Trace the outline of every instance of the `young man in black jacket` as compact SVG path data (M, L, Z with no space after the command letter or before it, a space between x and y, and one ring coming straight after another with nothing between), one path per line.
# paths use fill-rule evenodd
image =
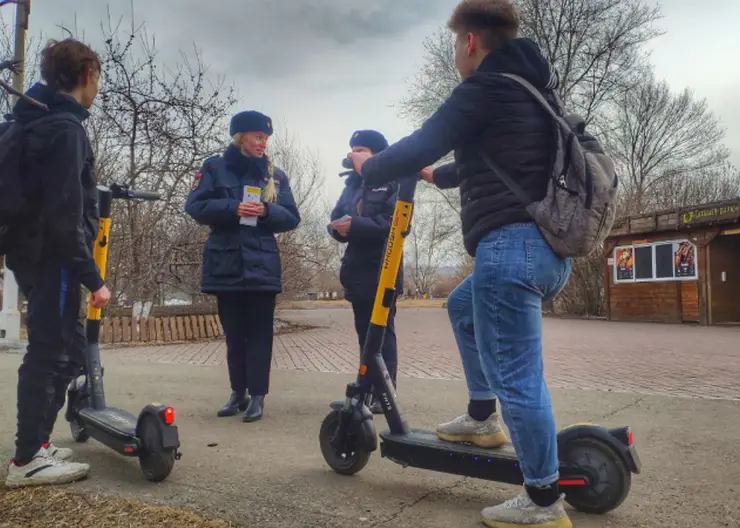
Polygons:
M20 99L14 108L13 117L25 126L21 169L25 194L38 214L38 220L26 226L17 245L7 256L7 260L28 303L28 348L19 371L17 434L15 458L10 462L6 484L10 487L67 483L86 477L89 465L70 462L71 450L56 447L48 442L58 413L64 404L67 384L79 375L83 362L85 335L79 312L83 285L92 293L91 302L97 307L103 307L111 298L92 256L92 248L98 229L97 196L92 149L82 125L98 92L100 62L94 51L80 42L69 39L48 44L42 55L41 73L44 83L36 83L26 94L46 104L48 112Z
M360 153L350 154L368 186L375 186L427 167L454 149L455 163L422 171L423 178L441 188L460 188L463 237L466 250L475 257L474 272L455 289L448 301L448 310L465 371L470 397L467 414L438 427L439 438L497 448L506 441L495 410L497 397L524 475L525 489L518 497L482 512L484 523L493 528L520 526L547 528L571 528L558 487L557 437L549 393L543 376L541 304L561 290L570 275L570 261L556 256L517 197L489 169L480 152L484 152L516 180L534 202L544 197L556 147L554 121L523 87L498 73L510 73L525 78L554 103L552 92L557 86L557 78L533 41L518 38L518 15L508 0L462 0L453 13L448 26L456 35L455 62L463 80L421 128L374 157Z

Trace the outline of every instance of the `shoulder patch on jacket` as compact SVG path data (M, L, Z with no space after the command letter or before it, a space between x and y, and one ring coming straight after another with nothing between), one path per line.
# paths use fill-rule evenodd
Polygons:
M200 170L195 174L193 182L191 186L191 191L194 191L198 189L200 185L202 178L202 173Z

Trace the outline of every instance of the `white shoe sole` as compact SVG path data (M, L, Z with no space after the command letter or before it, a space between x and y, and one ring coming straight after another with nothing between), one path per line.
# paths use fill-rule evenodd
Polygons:
M519 524L495 521L483 518L482 520L485 525L490 528L525 528L529 527L534 528L573 528L572 523L568 517L565 517L558 520L533 524Z
M444 433L438 431L437 434L438 438L444 441L455 443L462 443L473 444L479 447L492 449L504 446L508 441L507 435L502 431L492 435L456 435Z
M23 476L15 477L9 475L6 479L5 484L6 488L14 488L29 487L49 485L60 485L73 483L85 479L89 473L89 468L83 468L74 472L67 472L54 476L50 476L36 477L38 476L26 477Z

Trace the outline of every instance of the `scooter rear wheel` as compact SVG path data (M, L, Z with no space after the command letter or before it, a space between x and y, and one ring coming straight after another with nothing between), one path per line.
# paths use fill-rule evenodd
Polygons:
M320 448L326 462L335 472L345 475L352 475L358 472L364 468L370 459L371 453L363 449L359 446L360 442L356 434L349 432L345 444L348 448L340 450L334 447L332 443L339 427L339 411L331 411L325 418L322 423L319 436Z
M176 449L163 448L163 442L161 432L161 425L158 420L154 415L144 415L137 429L137 433L142 443L143 452L139 456L140 467L147 480L154 482L159 482L165 480L169 475L173 469L176 458Z
M561 462L570 466L588 468L592 474L596 476L596 480L585 487L570 487L565 489L565 500L576 509L585 513L594 514L603 514L613 510L620 506L628 496L631 486L631 473L619 454L607 443L592 437L574 438L559 449Z

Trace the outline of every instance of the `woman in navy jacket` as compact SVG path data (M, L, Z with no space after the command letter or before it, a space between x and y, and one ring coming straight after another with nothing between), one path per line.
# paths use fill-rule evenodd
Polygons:
M223 154L206 160L196 178L185 206L186 212L199 223L210 226L210 234L204 248L201 291L217 296L219 316L226 336L228 369L232 393L226 405L218 411L218 416L234 416L239 411L246 411L243 418L247 422L259 420L262 416L265 396L268 392L273 341L273 328L276 295L282 291L280 254L274 234L295 229L301 220L285 173L272 165L270 158L265 155L268 140L273 131L270 118L258 112L250 111L237 114L231 119L230 132L233 141ZM245 186L258 187L261 195L258 201L244 201Z
M348 176L344 190L331 215L330 234L338 241L347 244L340 270L340 281L345 291L345 299L352 304L355 326L361 351L364 343L371 317L382 259L394 209L398 184L394 183L371 189L364 189L361 175L354 172ZM394 386L397 379L397 347L394 321L396 310L395 302L389 313L382 353ZM377 153L388 147L385 136L374 130L358 130L349 141L353 152ZM397 281L397 295L402 293L403 276L401 264ZM370 409L377 414L382 413L379 401L375 400Z

